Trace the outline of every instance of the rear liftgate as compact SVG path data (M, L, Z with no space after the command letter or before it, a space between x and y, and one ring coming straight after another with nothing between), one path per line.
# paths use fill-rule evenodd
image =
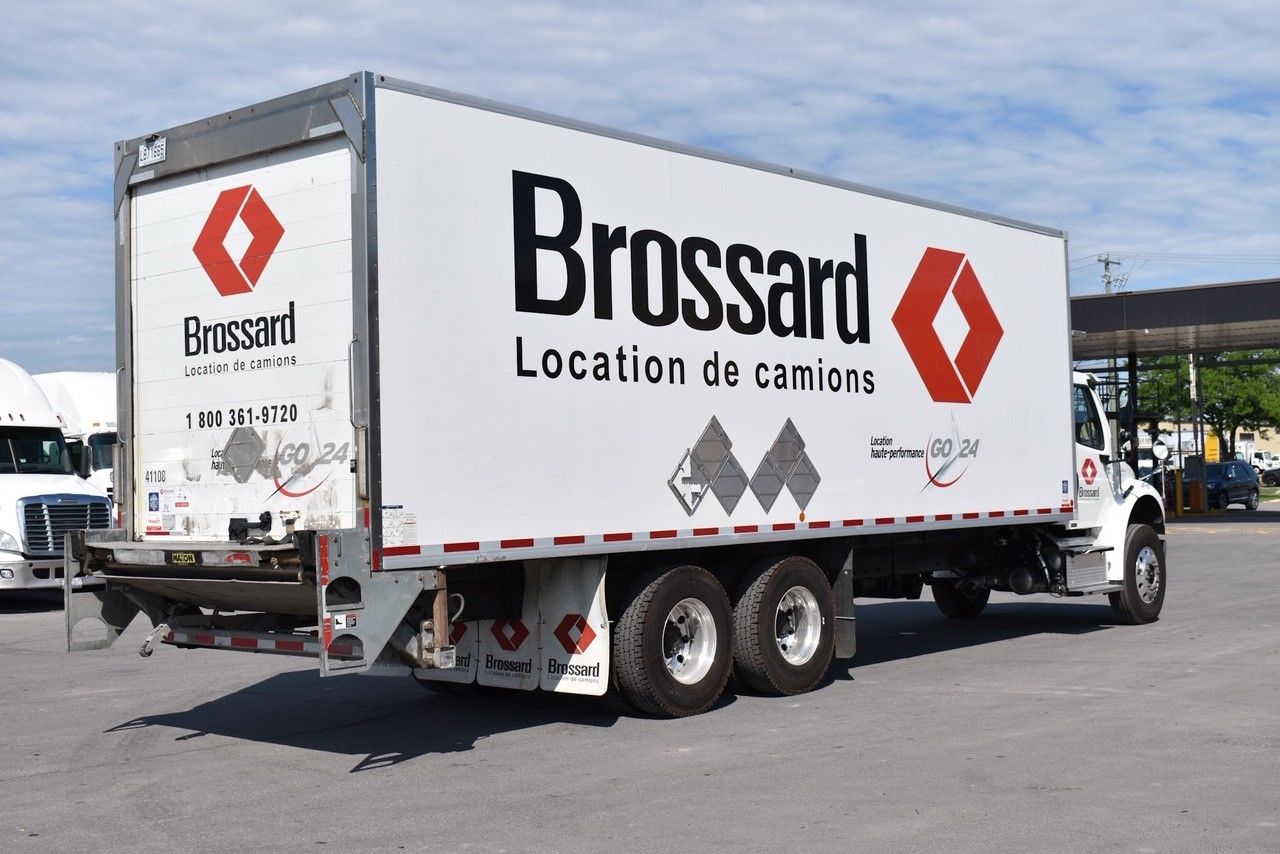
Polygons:
M125 541L121 530L112 530L68 535L65 592L68 651L109 648L139 613L144 613L154 626L139 651L147 657L157 641L181 647L211 648L318 657L321 677L377 670L407 672L407 668L450 668L455 662L446 606L448 597L443 570L373 571L368 530L335 530L298 533L295 543L277 545L201 544L188 550L167 543ZM84 637L96 622L99 636Z

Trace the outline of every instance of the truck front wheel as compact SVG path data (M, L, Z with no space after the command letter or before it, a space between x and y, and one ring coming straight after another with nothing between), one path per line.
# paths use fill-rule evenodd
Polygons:
M816 564L805 558L793 557L773 558L756 565L746 578L734 610L734 654L739 678L749 687L762 693L777 695L792 695L810 691L826 676L834 648L834 598L831 585Z
M1157 619L1161 610L1165 593L1165 574L1163 545L1156 533L1149 525L1135 524L1128 527L1126 535L1125 558L1125 570L1122 591L1109 594L1109 600L1116 617L1120 622L1133 625L1152 622Z
M732 627L728 597L718 580L707 571L694 565L658 569L641 578L633 587L626 606L614 629L613 658L618 684L629 701L643 713L678 718L703 712L720 698L731 672Z
M969 588L943 580L937 580L930 586L935 603L941 612L949 618L967 619L979 616L987 605L991 591L987 588Z

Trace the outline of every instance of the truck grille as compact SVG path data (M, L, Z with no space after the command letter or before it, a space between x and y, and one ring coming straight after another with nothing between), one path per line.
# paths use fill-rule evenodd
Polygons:
M109 504L104 501L47 501L37 500L25 504L22 512L27 555L61 556L63 552L64 535L69 532L91 528L98 529L110 528L111 524Z

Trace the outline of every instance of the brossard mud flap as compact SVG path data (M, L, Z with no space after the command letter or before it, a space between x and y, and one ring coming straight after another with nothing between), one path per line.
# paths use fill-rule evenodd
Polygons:
M451 624L451 638L455 646L456 664L451 668L414 670L419 678L456 683L580 694L599 696L605 693L609 684L611 635L605 599L605 558L527 560L523 617L518 619L465 621L465 602L461 620Z

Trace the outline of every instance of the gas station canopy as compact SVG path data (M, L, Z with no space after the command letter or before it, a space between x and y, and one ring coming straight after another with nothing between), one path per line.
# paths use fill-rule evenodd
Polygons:
M1280 278L1077 297L1071 299L1073 355L1076 360L1124 358L1130 354L1147 355L1205 353L1272 348L1280 348Z

